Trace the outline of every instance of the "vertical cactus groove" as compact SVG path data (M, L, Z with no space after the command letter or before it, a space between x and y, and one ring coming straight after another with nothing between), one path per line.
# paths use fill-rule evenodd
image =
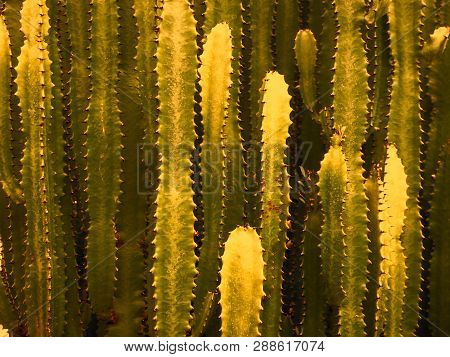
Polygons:
M114 220L120 191L121 153L121 124L119 115L118 100L116 91L118 78L118 8L115 0L98 0L91 3L92 18L91 41L90 47L91 51L92 93L89 102L89 110L87 130L87 166L88 174L87 189L89 196L88 208L90 219L87 253L88 269L87 273L89 294L93 310L101 319L106 318L112 306L116 267L116 232Z
M450 173L450 145L448 142L444 147L440 155L441 161L436 174L435 183L435 189L431 203L430 222L430 228L433 239L433 246L434 246L431 264L430 307L430 319L433 324L433 336L448 336L450 332L450 325L448 320L450 297L449 291L450 281L448 272L450 268L448 256L450 251L448 218L450 213L450 209L449 205L450 199L449 186L447 181Z
M203 141L201 145L201 165L205 235L202 242L198 267L199 274L196 283L196 299L194 305L195 310L202 311L208 293L216 290L217 286L219 263L219 248L223 233L222 226L224 199L224 162L223 137L224 126L228 125L228 111L229 89L231 82L232 41L230 28L227 24L222 23L215 26L207 36L203 54L200 58L201 64L200 71L200 85L202 89L202 113L204 130Z
M343 299L342 282L343 257L342 253L344 249L343 210L346 197L347 177L347 163L341 146L339 137L333 137L333 145L323 159L319 173L319 180L318 184L323 214L323 219L320 245L325 285L325 291L327 302L330 306L339 307Z
M248 194L246 215L250 226L255 227L259 230L261 225L261 144L262 130L261 132L260 99L260 89L267 71L269 71L273 65L271 49L272 37L272 22L273 18L274 2L270 0L249 0L250 14L251 57L250 76L250 115L249 122L251 130L250 141L247 158L248 169L247 186Z
M418 308L421 279L421 272L422 242L420 217L417 197L420 190L420 169L419 165L420 153L420 119L419 94L420 90L418 62L421 45L420 35L422 2L417 0L392 0L389 5L389 14L392 52L395 63L390 118L388 129L389 141L396 146L400 158L404 166L407 177L408 191L408 199L403 242L405 251L408 280L406 290L402 333L406 336L412 336L418 321Z
M282 298L281 294L282 280L282 270L287 237L287 223L289 200L289 190L288 175L285 162L289 127L291 123L290 114L291 110L290 103L291 98L288 92L288 86L284 80L284 76L276 72L271 72L266 75L262 88L262 160L263 186L262 199L263 209L261 229L262 246L264 250L265 274L264 290L265 296L262 303L263 309L261 316L262 323L261 332L263 336L278 336L280 331Z
M223 222L223 239L227 238L230 232L238 226L242 224L245 204L244 199L244 174L243 169L244 165L240 123L242 116L241 108L238 104L238 100L241 89L240 85L242 46L242 30L243 26L241 1L231 0L207 0L204 28L207 33L216 25L221 22L225 22L229 25L231 32L233 49L232 50L232 83L230 89L230 98L227 113L226 125L224 131L223 139L225 154L225 176L224 199Z
M195 136L193 116L194 112L194 98L197 69L196 55L197 51L195 21L187 0L165 0L163 6L159 42L157 53L158 62L157 69L160 103L158 144L162 157L160 182L157 200L155 250L155 260L153 269L157 315L156 329L159 336L183 336L190 329L192 291L194 284L196 257L194 251L194 209L190 162Z
M70 49L72 54L70 64L70 91L69 95L70 105L70 132L73 161L68 173L72 192L72 204L73 208L72 219L73 238L75 242L75 252L77 256L77 272L79 276L79 282L82 318L82 325L86 325L89 314L87 291L86 270L86 238L88 230L87 191L87 154L86 139L89 98L91 88L89 38L89 32L91 25L90 0L65 0L67 15L67 28L70 34Z
M348 163L348 189L343 220L345 236L344 243L343 282L344 297L340 314L341 334L345 336L360 336L364 334L364 320L362 305L365 295L366 273L368 261L367 216L367 200L364 188L362 152L362 146L365 140L369 100L365 51L360 28L364 19L365 8L364 1L336 0L336 6L338 25L337 49L334 82L334 124L336 128L342 128L344 132L343 150Z
M134 4L134 0L119 0L119 72L118 93L120 114L123 135L122 140L122 173L120 202L116 218L118 238L117 269L117 281L114 304L114 315L117 322L109 331L109 335L116 336L137 336L140 332L144 306L142 295L144 291L144 253L141 248L146 235L146 197L143 188L144 184L143 147L145 132L150 122L145 120L139 89L139 73L137 69L136 50L138 38L138 30Z
M14 176L12 169L11 132L11 120L9 100L10 100L11 72L11 55L9 35L3 14L0 17L0 136L0 180L3 189L7 195L17 201L22 200L22 191L17 180Z
M309 30L300 30L295 40L295 51L300 77L300 90L305 106L313 113L316 104L317 96L317 90L315 72L317 64L317 44L313 33Z
M227 337L253 337L260 336L259 328L260 320L261 300L264 294L263 290L264 270L263 252L260 238L254 229L239 227L231 233L229 238L225 244L225 250L222 260L223 264L221 272L221 282L219 288L221 296L220 302L222 309L221 320L222 318L222 336Z
M377 334L387 336L400 336L402 323L402 308L406 284L406 267L404 251L401 240L401 236L404 228L404 223L407 204L407 188L406 175L401 161L398 155L395 147L391 145L388 150L384 179L384 183L380 191L380 232L381 256L382 260L380 266L380 285L378 295L377 328Z

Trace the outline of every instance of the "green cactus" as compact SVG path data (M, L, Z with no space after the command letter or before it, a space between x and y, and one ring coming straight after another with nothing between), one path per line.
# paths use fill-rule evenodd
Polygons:
M239 227L231 233L229 238L225 244L225 251L222 258L223 264L221 272L221 282L219 288L221 295L220 303L222 308L221 320L222 318L222 336L227 337L238 337L243 336L252 337L259 336L260 320L261 300L264 294L263 289L263 282L264 278L263 271L264 267L263 252L260 238L254 229Z
M273 57L271 52L272 22L274 7L274 2L266 0L249 0L250 16L250 22L251 50L250 58L251 62L249 70L250 74L249 98L250 102L249 107L249 118L243 118L247 120L250 128L250 143L248 143L247 166L248 164L247 181L247 189L248 191L246 216L250 225L259 229L261 225L261 187L262 183L261 170L261 141L262 137L261 124L261 118L259 114L260 90L267 71L271 69L273 65Z
M223 234L222 241L226 240L230 232L234 230L237 226L241 225L243 220L245 203L243 190L244 184L244 176L241 168L244 166L240 122L242 119L242 109L239 103L239 98L241 94L241 90L240 86L242 73L241 65L242 45L243 38L242 33L243 26L242 19L241 1L231 0L207 0L204 27L205 32L209 33L213 27L222 22L228 23L231 31L233 49L232 50L232 73L231 77L232 83L230 89L230 97L228 107L226 124L224 130L223 141L225 153L225 176L224 199L223 222Z
M345 203L345 211L343 219L345 236L344 243L344 254L346 258L343 262L343 278L342 287L344 295L340 312L340 331L342 335L358 336L364 334L364 317L362 308L365 292L366 276L365 272L368 263L367 214L367 199L364 188L362 150L367 127L368 91L366 61L363 41L361 37L360 28L361 24L364 19L364 1L336 0L336 8L339 27L337 42L337 47L334 82L334 124L336 128L346 129L343 144L343 151L348 163L348 191ZM352 71L347 70L352 67Z
M449 142L442 148L441 157L441 161L436 174L435 183L435 189L431 203L430 222L430 228L433 239L433 253L431 263L430 306L430 319L432 322L433 336L447 336L450 330L450 325L447 318L448 314L449 300L450 295L448 294L449 278L448 272L449 266L448 254L450 249L447 237L449 232L448 222L449 212L449 191L447 179L449 174L450 143Z
M191 176L190 161L195 135L193 118L195 85L197 69L195 21L187 0L170 0L164 1L157 54L158 62L157 68L160 106L159 121L159 136L158 143L162 157L160 181L157 200L155 250L153 271L154 277L157 318L156 328L159 336L183 336L190 329L192 292L196 270L195 264L197 260L194 251L194 208Z
M317 94L315 71L317 63L317 44L313 33L309 30L300 30L295 40L295 50L300 76L300 91L304 102L307 108L313 113L316 104Z
M317 0L1 0L0 5L0 334L15 336L359 336L442 336L449 333L448 304L448 205L449 95L449 0Z
M289 189L288 176L285 162L286 142L289 135L290 117L290 96L288 92L288 87L283 76L276 72L269 72L266 76L261 90L262 94L262 162L263 185L262 200L263 211L262 215L261 234L265 266L264 274L266 279L264 286L263 310L261 316L262 323L261 332L263 336L278 336L280 331L282 297L281 293L282 281L282 271L286 241L287 222L289 201Z
M91 40L90 49L91 53L90 64L92 79L92 94L89 100L87 134L87 190L89 195L88 208L90 219L89 233L87 239L87 271L89 295L94 312L102 319L107 318L113 302L116 267L116 229L114 220L120 191L121 125L119 111L117 91L118 73L118 10L116 2L112 0L100 0L92 3L91 8L93 21L90 30Z
M341 146L339 136L333 137L333 144L323 159L319 173L319 180L318 184L323 214L323 219L321 236L321 258L323 266L323 272L325 283L325 292L327 303L335 308L341 305L343 297L342 283L343 277L343 259L341 254L344 248L343 212L347 192L348 174L347 162Z
M219 249L220 243L223 239L223 226L224 190L224 161L225 157L224 144L224 130L228 123L228 113L229 89L231 82L231 75L232 41L230 28L224 22L215 26L207 36L203 54L200 58L202 64L199 71L202 90L202 113L204 129L203 141L201 145L201 165L205 235L202 242L198 267L198 274L194 310L203 311L208 294L215 291L217 287L219 260Z
M392 0L389 5L389 15L392 52L395 64L394 73L390 117L388 128L388 137L390 142L396 146L407 176L408 194L407 212L405 221L404 244L408 279L406 285L403 325L402 331L405 336L412 336L418 322L418 308L421 279L422 238L418 199L420 188L420 120L419 93L420 89L418 63L421 47L420 32L422 20L421 12L422 2L417 0Z
M156 193L158 174L159 157L156 148L158 137L157 133L158 127L157 119L158 115L156 61L157 42L162 4L162 0L144 1L134 1L136 19L139 33L137 45L137 65L140 101L145 122L145 144L144 157L147 152L152 155L147 163L144 189L148 190L147 211L147 232L144 245L145 249L145 309L144 318L150 336L155 335L155 307L153 277L151 270L153 263L154 248L153 243L155 235Z
M10 43L8 31L3 14L0 19L0 51L1 55L0 62L0 95L1 99L0 108L0 131L2 136L0 139L1 144L0 153L0 181L4 190L8 196L17 201L22 199L23 193L12 171L11 133L11 122L9 101L11 80L11 56Z

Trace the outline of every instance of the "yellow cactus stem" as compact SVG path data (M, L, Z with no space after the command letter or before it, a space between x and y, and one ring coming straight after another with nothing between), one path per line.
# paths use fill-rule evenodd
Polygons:
M378 293L377 330L377 335L392 336L401 336L402 309L406 285L406 261L401 239L404 228L405 215L407 207L407 179L403 165L398 155L397 150L394 145L390 145L388 149L383 186L380 190L380 211L379 215L380 225L380 242L381 248L380 279L380 285Z
M11 127L10 98L11 76L11 55L9 33L5 21L4 15L0 14L0 136L0 181L3 189L7 195L17 202L23 200L23 193L21 188L13 173L11 142Z
M216 290L218 282L219 258L220 241L224 241L222 227L224 203L224 161L225 157L224 144L224 126L228 125L227 120L228 104L230 93L229 89L231 82L232 41L230 28L227 24L222 23L215 26L207 36L203 54L200 58L202 64L199 71L200 75L200 85L202 89L202 113L204 130L203 141L201 145L201 166L203 201L205 235L202 242L198 267L199 274L196 281L194 310L203 311L206 300L207 294Z
M255 337L260 336L259 326L261 322L260 320L261 300L264 294L263 290L264 270L263 252L260 238L254 229L250 228L237 227L230 235L225 245L225 250L222 259L223 265L220 273L221 277L221 281L219 289L221 295L220 302L222 309L221 320L222 318L222 337Z
M325 282L325 294L327 302L334 310L340 307L343 297L342 283L343 275L343 258L342 254L344 247L343 213L346 196L346 190L348 179L346 159L341 144L341 137L336 135L332 139L333 143L321 164L318 183L323 215L322 230L320 237L321 241L320 245L323 270L323 274Z
M265 77L262 89L262 178L262 204L263 210L261 228L261 235L264 252L265 269L264 273L266 280L264 284L265 297L263 301L262 322L261 332L263 336L278 336L280 331L282 300L281 290L282 284L282 272L287 236L287 223L289 200L289 186L287 169L285 164L286 160L287 140L289 135L290 117L291 110L290 103L291 97L288 92L288 86L285 81L284 76L276 72L269 72Z
M366 52L361 30L364 22L365 8L365 0L335 0L338 24L337 47L333 90L334 98L334 120L335 128L347 128L342 145L343 151L348 162L348 183L343 220L345 236L344 243L343 277L342 284L344 295L340 312L340 333L344 336L363 336L365 332L364 314L362 305L365 297L367 278L366 272L368 263L368 236L367 199L364 186L362 150L365 140L368 120L369 91Z
M194 104L195 84L197 77L197 64L196 24L188 0L165 0L163 6L157 55L158 60L157 69L160 105L159 112L159 131L158 146L162 157L160 180L157 199L155 249L153 270L156 305L156 328L158 336L184 336L190 329L194 282L197 273L194 234L194 206L191 173L191 158L196 137L194 127Z

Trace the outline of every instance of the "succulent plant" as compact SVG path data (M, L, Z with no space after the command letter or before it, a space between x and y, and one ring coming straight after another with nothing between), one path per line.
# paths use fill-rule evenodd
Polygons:
M450 1L423 0L1 0L0 13L0 335L27 336L442 336L450 334L449 302L448 183L449 151Z

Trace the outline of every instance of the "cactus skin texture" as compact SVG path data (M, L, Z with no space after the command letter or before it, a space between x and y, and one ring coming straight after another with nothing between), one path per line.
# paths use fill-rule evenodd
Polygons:
M448 336L450 329L450 324L448 320L450 297L449 291L450 281L448 272L450 268L448 256L450 252L448 219L450 211L449 203L450 199L448 180L450 172L450 141L443 148L440 156L441 160L436 174L435 183L435 189L431 203L430 222L430 228L433 239L433 251L431 263L430 305L430 320L433 324L433 336Z
M231 233L229 238L225 244L225 250L222 260L223 264L221 272L221 282L219 288L221 296L220 302L222 309L221 320L222 318L222 336L227 337L255 337L260 336L259 328L260 320L261 300L264 294L263 290L264 270L263 252L260 238L254 229L239 227Z
M402 316L402 308L406 285L406 265L404 251L402 244L401 237L404 227L405 216L407 205L407 186L405 170L397 153L395 146L391 145L388 150L383 185L380 191L380 212L379 214L380 226L381 261L380 266L380 285L378 293L377 334L385 336L401 336Z
M219 248L223 233L222 226L224 199L224 155L223 144L224 126L228 125L227 111L231 81L232 38L229 26L225 22L215 26L207 36L203 54L200 58L201 66L199 71L202 90L202 113L204 130L203 141L201 145L201 165L205 235L202 242L198 267L198 276L196 283L194 310L202 312L208 292L214 292L217 286L219 263Z
M304 102L307 108L312 112L314 111L317 95L315 71L317 64L317 44L313 33L309 30L300 30L297 35L295 42L295 50L300 77L300 91Z
M23 193L12 171L11 131L11 121L9 101L11 81L11 55L9 35L3 14L0 17L0 136L0 180L3 189L9 197L17 201L23 200Z
M190 328L192 291L194 284L196 257L194 251L194 207L190 163L195 136L193 116L194 112L194 98L197 67L196 53L197 53L195 21L187 0L169 0L164 1L157 54L158 62L157 68L160 104L158 145L161 151L162 158L160 182L157 200L157 221L155 243L155 260L153 270L154 277L157 318L156 330L159 336L184 336Z
M261 231L262 246L264 250L265 274L263 309L261 316L262 323L261 332L263 336L278 336L280 331L281 313L281 304L282 270L287 237L286 235L289 200L289 190L288 175L285 163L285 153L287 149L288 130L291 123L290 116L290 102L291 98L288 92L288 87L283 76L276 72L269 72L265 77L262 89L262 156L263 188L262 197L263 209Z
M93 310L102 319L107 317L113 301L116 266L116 231L114 222L120 190L120 176L121 126L116 88L118 79L118 10L116 2L112 0L101 0L92 2L91 56L92 84L92 94L90 98L87 133L87 156L88 184L87 188L89 196L88 208L90 219L87 253L88 265L88 288Z
M342 287L345 294L340 312L340 333L344 336L359 336L364 335L364 317L362 309L362 304L365 295L366 271L368 262L367 213L367 199L364 188L362 151L367 125L368 91L366 61L363 41L361 37L360 27L364 17L364 1L336 0L336 8L339 27L337 42L337 47L334 82L334 124L337 129L342 128L345 132L343 144L343 150L348 163L348 191L345 203L345 211L343 219L345 236L344 243L343 280Z
M403 336L413 336L418 320L418 308L421 277L422 242L420 217L418 203L418 197L420 189L420 169L419 165L420 153L420 118L419 95L420 89L418 63L420 49L421 1L415 0L392 0L389 5L389 15L392 51L395 65L391 106L388 134L389 141L396 146L407 175L408 193L408 199L403 240L406 258L408 280L406 289L402 332Z
M325 284L325 293L328 304L332 306L339 307L342 301L343 296L342 285L342 279L343 259L341 255L344 248L343 214L343 209L346 197L346 189L348 180L347 173L347 165L343 150L340 144L340 137L333 137L333 144L323 159L319 173L319 180L318 184L323 214L323 220L321 238L321 254Z

